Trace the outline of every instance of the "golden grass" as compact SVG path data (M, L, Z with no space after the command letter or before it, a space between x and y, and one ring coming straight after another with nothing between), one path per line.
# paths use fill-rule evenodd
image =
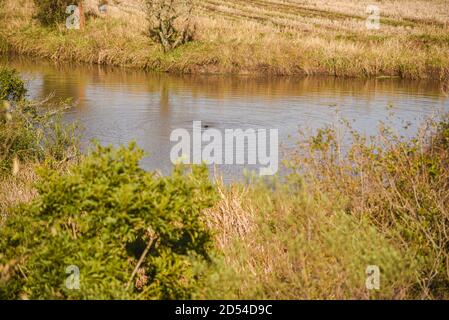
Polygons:
M209 298L252 299L364 299L379 298L402 299L409 297L414 278L415 266L409 253L398 248L392 241L387 238L388 232L381 233L377 231L366 221L344 214L340 204L326 200L324 196L316 200L304 190L294 194L270 190L251 184L249 187L233 186L221 193L222 199L216 207L206 212L210 225L216 236L216 241L224 260L219 269L219 276L210 284L205 297ZM382 291L369 291L365 286L366 266L377 263L382 269Z
M1 215L0 220L0 224L6 218L9 209L16 205L23 203L29 203L36 195L36 191L33 186L36 178L35 169L36 165L32 164L24 164L19 166L16 174L0 177L0 211Z
M94 63L133 66L162 71L192 73L230 73L251 74L255 73L289 75L294 74L326 74L338 76L400 76L406 78L430 78L442 79L449 69L449 0L422 1L414 0L376 2L381 9L382 21L380 30L367 30L365 26L366 16L365 10L370 1L291 1L269 0L246 1L240 0L210 0L198 1L197 12L197 35L195 41L165 55L158 44L152 43L146 35L146 22L142 0L111 1L108 17L89 20L85 31L66 31L62 26L57 30L44 29L32 20L33 7L28 0L19 6L16 1L7 0L1 13L2 17L0 36L12 51L54 59L73 60Z
M232 242L237 239L244 239L254 229L256 216L254 210L246 205L245 204L246 197L248 196L249 191L247 188L235 185L229 187L226 187L221 179L217 178L216 181L217 188L220 196L220 203L213 209L209 209L205 211L206 221L205 221L209 228L220 231L215 233L215 242L218 248L222 250L232 245Z

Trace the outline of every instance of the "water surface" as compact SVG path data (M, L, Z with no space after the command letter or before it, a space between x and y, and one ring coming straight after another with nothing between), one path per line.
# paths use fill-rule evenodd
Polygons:
M200 121L208 127L221 130L230 129L278 129L280 141L284 149L292 148L299 128L316 128L336 122L337 115L354 121L353 126L361 132L372 135L376 133L379 121L385 121L394 112L390 120L399 131L407 121L416 124L425 117L440 111L449 111L449 100L441 91L438 82L394 79L342 79L327 77L273 77L197 75L172 75L151 73L137 70L96 66L59 64L27 58L12 58L6 63L18 69L26 80L30 97L40 99L52 94L59 98L74 98L76 106L65 114L66 121L79 121L84 128L83 147L88 146L90 139L95 138L104 144L119 145L134 140L151 155L142 161L143 168L169 173L171 167L170 152L173 145L169 138L172 130L183 127L192 132L192 121ZM255 170L255 166L219 166L219 170L229 179L241 177L243 167ZM414 133L413 127L403 133L408 136Z

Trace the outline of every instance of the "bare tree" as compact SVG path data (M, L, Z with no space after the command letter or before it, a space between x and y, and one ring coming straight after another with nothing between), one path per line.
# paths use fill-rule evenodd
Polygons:
M150 37L155 41L161 44L165 52L169 51L193 39L195 28L193 18L194 0L146 0L147 13L147 17L150 23L149 30Z

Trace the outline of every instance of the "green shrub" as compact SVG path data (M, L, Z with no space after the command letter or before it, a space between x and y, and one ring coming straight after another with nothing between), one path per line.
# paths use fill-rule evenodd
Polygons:
M59 107L55 110L48 109L48 105L43 105L39 103L22 100L17 102L3 102L1 106L3 110L0 114L0 176L11 171L13 160L16 159L22 163L26 162L30 163L34 162L51 161L56 162L70 159L76 156L79 151L78 145L79 141L76 132L77 124L67 125L62 124L61 113L62 109Z
M14 159L23 162L33 162L47 160L63 161L73 157L78 153L78 139L76 133L76 125L63 125L61 120L62 110L67 106L56 104L56 109L49 105L25 99L26 90L22 80L14 69L2 68L0 72L0 176L7 172L11 172L12 163Z
M24 84L17 71L13 69L5 68L0 67L0 100L12 100L17 101L23 99L26 93L26 90Z
M77 4L72 0L34 0L35 5L37 9L36 17L42 24L47 25L51 25L62 22L67 18L66 9L68 5Z
M142 170L138 164L144 153L132 143L128 148L96 147L97 148L65 174L49 169L42 170L40 181L37 185L39 196L32 204L22 206L6 221L0 241L0 288L0 298L17 298L21 296L32 298L59 298L82 299L131 298L159 299L188 298L194 294L202 280L202 270L207 263L211 245L210 235L201 218L202 209L212 206L216 198L214 186L210 183L206 167L193 167L190 171L183 167L176 167L171 176L164 177ZM80 290L69 290L64 286L67 276L65 268L74 264L80 269ZM143 262L137 269L141 256ZM137 274L132 278L134 269Z

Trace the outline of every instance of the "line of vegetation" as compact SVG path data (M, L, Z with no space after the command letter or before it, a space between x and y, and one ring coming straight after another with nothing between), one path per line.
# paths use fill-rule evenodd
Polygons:
M26 97L26 91L25 86L17 71L0 66L0 177L2 177L0 208L3 217L10 205L15 203L15 199L23 199L32 194L30 186L33 181L26 181L33 176L32 172L35 165L43 163L52 168L62 168L73 159L77 158L79 153L78 146L77 125L64 125L61 120L62 111L69 107L67 101L49 103L48 101L29 101ZM14 188L16 183L22 190Z
M115 298L138 299L228 298L239 299L259 298L274 299L438 299L449 298L449 250L449 117L424 122L415 138L405 139L383 124L375 138L361 136L345 121L346 136L341 128L327 127L300 139L301 143L286 163L287 175L266 180L254 179L226 186L218 178L211 181L205 167L176 167L168 177L145 171L138 166L143 152L133 144L120 148L105 147L95 144L86 156L74 151L77 140L72 127L61 124L54 112L49 116L47 103L36 103L23 98L23 84L13 70L2 71L1 86L9 89L2 96L9 108L2 111L0 119L1 141L12 141L7 145L1 145L2 167L0 174L0 207L2 211L0 247L0 299L104 299ZM367 290L365 272L368 265L380 266L381 285L379 290ZM66 269L69 265L79 267L81 277L79 290L68 289ZM350 139L349 147L343 152L342 142Z
M191 0L175 1L167 0L147 1L141 0L109 1L107 14L99 13L96 1L85 1L86 21L83 30L67 30L65 20L68 15L64 10L67 1L22 1L3 0L0 10L0 50L36 56L49 59L135 67L158 71L182 73L236 73L240 74L305 75L320 74L355 77L395 76L406 78L420 78L449 79L449 68L448 17L442 12L440 3L418 0L413 6L422 6L423 10L411 13L405 9L409 6L396 6L393 1L383 1L381 30L366 30L363 3L353 3L349 1L342 9L320 0L322 9L318 10L312 5L291 3L287 5L276 0L260 1L199 1Z

